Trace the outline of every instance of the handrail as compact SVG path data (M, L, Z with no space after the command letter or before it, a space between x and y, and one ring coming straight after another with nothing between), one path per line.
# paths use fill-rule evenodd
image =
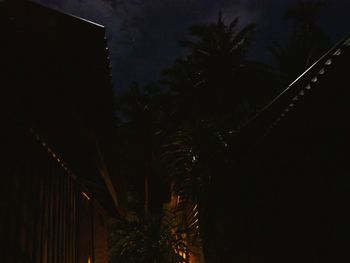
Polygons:
M291 110L300 99L303 96L311 90L311 86L314 85L317 80L318 75L324 75L328 68L332 63L333 58L341 55L344 47L350 46L350 35L339 42L319 59L298 77L283 91L264 107L254 116L241 126L237 133L240 134L249 133L249 129L256 131L257 126L259 126L265 121L265 130L274 126ZM267 120L262 116L268 116Z

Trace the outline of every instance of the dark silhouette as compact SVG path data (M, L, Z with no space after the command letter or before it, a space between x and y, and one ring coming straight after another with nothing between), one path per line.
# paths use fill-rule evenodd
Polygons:
M331 47L331 43L326 33L318 24L318 15L321 9L325 7L327 3L326 1L299 1L296 5L292 6L285 11L284 19L292 22L293 24L292 32L289 38L287 45L284 48L276 44L271 50L279 64L280 70L286 82L290 82L307 69Z

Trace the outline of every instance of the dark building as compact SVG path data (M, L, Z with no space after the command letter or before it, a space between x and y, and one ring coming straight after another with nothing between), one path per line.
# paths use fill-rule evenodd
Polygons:
M294 82L245 128L247 135L246 141L255 143L251 151L246 152L243 158L245 163L253 161L253 168L249 169L250 177L254 178L255 206L255 238L261 246L256 252L257 257L263 255L276 261L291 262L344 262L350 260L348 250L350 243L350 215L346 207L350 200L350 177L349 158L350 106L349 102L350 94L349 85L350 39L347 38L332 49Z
M30 262L55 262L104 263L108 261L107 233L106 222L108 218L122 213L116 189L118 182L112 180L110 174L115 173L113 132L114 126L113 96L104 27L42 6L28 1L0 1L0 27L1 41L0 45L1 85L0 105L1 119L1 136L0 233L0 261L5 263Z
M346 262L350 260L350 214L346 206L350 203L350 138L350 102L349 76L350 70L350 38L346 38L329 51L297 79L239 131L231 140L232 154L235 161L229 176L215 183L216 189L211 201L213 207L212 211L221 211L221 214L213 212L210 219L211 225L206 253L211 262Z

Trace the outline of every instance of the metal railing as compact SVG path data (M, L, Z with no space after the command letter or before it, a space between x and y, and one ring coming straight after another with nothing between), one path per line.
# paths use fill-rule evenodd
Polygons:
M347 37L338 43L297 78L281 93L241 127L233 139L235 143L237 151L241 150L252 144L254 144L266 135L284 119L289 113L294 111L303 100L303 98L312 93L314 88L326 77L329 70L336 66L337 62L347 50L350 46L350 37Z

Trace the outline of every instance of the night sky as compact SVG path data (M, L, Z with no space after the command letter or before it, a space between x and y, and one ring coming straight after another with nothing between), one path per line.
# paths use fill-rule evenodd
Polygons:
M114 88L116 92L124 91L134 79L142 85L153 82L158 80L161 69L171 65L175 58L184 55L183 50L177 46L177 42L188 36L188 27L192 24L215 21L219 10L223 12L225 21L231 21L235 16L240 16L242 25L252 22L258 24L258 30L255 43L250 55L254 58L269 63L271 59L267 49L274 42L284 43L290 24L282 19L285 8L298 0L180 0L35 0L48 6L104 25L106 28L112 63ZM350 0L329 0L328 6L320 14L320 23L330 36L333 42L336 42L350 33Z

